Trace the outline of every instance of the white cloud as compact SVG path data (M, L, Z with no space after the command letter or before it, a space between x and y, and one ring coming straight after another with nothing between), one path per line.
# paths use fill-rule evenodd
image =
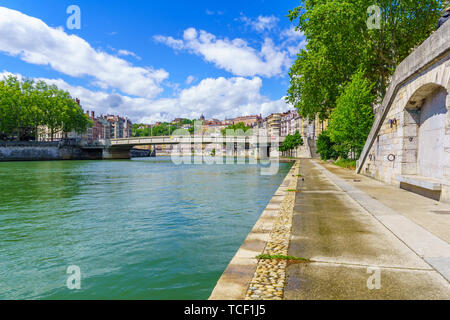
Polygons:
M170 36L166 37L161 35L157 35L153 37L155 41L166 44L168 46L174 49L179 50L183 49L184 45L184 43L182 40L176 39Z
M189 78L187 78L185 83L188 85L189 85L195 81L196 81L196 77L195 77L191 75L189 76L187 77Z
M119 50L118 53L119 56L131 56L137 59L137 60L141 60L141 57L139 56L133 52L126 50Z
M176 39L159 35L153 38L157 41L165 44L176 50L184 49L202 57L207 61L213 63L219 68L226 70L237 76L258 76L272 77L282 74L290 65L291 61L287 51L281 51L276 48L273 42L270 38L266 38L259 51L249 46L245 40L237 38L233 40L226 39L217 39L215 35L202 30L199 32L193 28L189 28L184 31L183 39Z
M301 49L304 49L307 43L307 41L305 37L303 32L299 31L297 31L295 27L292 27L289 29L284 30L281 34L281 38L284 39L282 46L286 48L286 49L289 53L290 56L293 56L299 53Z
M240 17L241 21L245 22L246 25L259 32L263 32L267 30L269 31L273 30L276 26L279 20L278 18L272 15L273 16L259 16L255 19L252 19L245 16Z
M142 118L143 122L150 122L158 120L171 120L175 117L196 118L203 114L210 118L223 119L243 115L260 114L267 115L271 113L286 111L289 107L283 99L275 101L269 99L261 94L262 80L257 77L250 79L240 77L228 78L208 78L203 80L197 85L181 91L178 97L171 99L161 99L152 102L151 106L156 112Z
M84 109L94 111L98 114L118 114L129 117L135 122L151 123L157 121L170 121L177 117L198 118L203 114L210 118L222 119L244 115L260 114L266 116L272 113L283 112L291 108L283 99L272 100L261 94L262 80L257 77L250 79L240 77L228 78L216 78L203 79L199 84L183 90L175 98L153 99L130 97L116 93L109 93L101 91L92 91L80 86L73 86L61 79L48 79L40 78L34 80L43 80L50 84L54 84L70 93L72 97L80 99ZM5 71L0 74L0 79L12 73ZM22 78L20 74L15 75Z
M93 48L83 39L75 35L69 35L61 28L51 28L41 20L4 7L0 7L0 50L10 55L20 57L24 62L40 65L48 65L57 71L73 77L91 76L96 79L94 83L118 89L127 94L152 98L158 95L162 90L160 86L161 82L169 77L168 73L162 69L156 70L152 68L135 67L125 60Z
M97 86L99 90L93 90L80 86L74 86L62 79L40 79L70 92L72 96L80 99L85 110L92 110L99 114L117 114L129 117L135 122L169 121L176 117L197 118L202 114L220 119L243 115L258 114L267 115L271 113L284 111L290 107L282 99L274 101L261 94L262 80L259 76L273 77L284 73L290 63L288 51L277 49L271 39L266 38L258 51L251 47L243 39L218 39L212 34L192 28L185 30L182 40L156 35L155 39L177 50L188 50L221 68L231 72L237 77L227 78L208 78L199 82L193 75L187 77L186 84L192 87L182 90L178 84L165 81L169 77L166 71L134 66L116 55L139 57L129 50L114 50L113 54L92 48L86 41L75 35L69 35L60 28L52 28L40 20L0 6L0 51L19 58L28 63L49 66L55 70L72 77L88 77L87 83ZM161 85L164 81L164 85L173 89L173 97L160 99L155 98L162 90ZM6 70L0 76L7 75Z
M304 33L301 31L297 31L295 27L291 26L291 28L285 30L281 33L281 37L284 38L285 38L290 41L300 40L304 40L305 38Z

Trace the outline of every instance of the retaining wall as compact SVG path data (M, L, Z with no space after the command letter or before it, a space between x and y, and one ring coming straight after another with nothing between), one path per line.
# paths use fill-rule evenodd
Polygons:
M102 160L102 153L100 149L86 150L73 146L60 146L60 142L0 142L0 162L11 161L44 161L67 160Z

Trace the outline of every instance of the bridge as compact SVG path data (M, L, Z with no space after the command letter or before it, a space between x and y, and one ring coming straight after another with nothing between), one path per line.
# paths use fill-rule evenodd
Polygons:
M101 149L103 154L103 159L130 159L130 152L133 147L140 146L173 145L177 145L181 144L186 145L191 144L192 146L199 145L232 145L236 155L237 148L251 150L258 150L257 155L261 154L259 148L268 147L267 155L273 150L272 145L281 144L285 141L285 137L255 136L197 136L193 136L166 136L138 137L121 139L101 140L91 144L85 143L80 146L84 149Z

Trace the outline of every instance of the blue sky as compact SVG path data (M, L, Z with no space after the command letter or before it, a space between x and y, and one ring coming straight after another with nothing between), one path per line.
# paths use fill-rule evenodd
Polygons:
M295 59L296 53L306 44L301 33L296 32L286 16L289 10L301 4L298 0L182 1L128 1L0 0L0 73L44 80L55 84L81 99L84 108L101 113L113 113L126 115L136 122L168 121L175 117L197 118L202 112L206 117L222 119L242 115L278 112L291 108L283 101L289 83L288 70ZM81 30L69 30L65 24L70 15L65 12L69 5L78 5L81 10Z

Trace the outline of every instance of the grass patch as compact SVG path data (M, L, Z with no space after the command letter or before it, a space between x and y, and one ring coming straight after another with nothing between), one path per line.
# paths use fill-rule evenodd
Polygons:
M343 168L354 170L356 169L356 160L342 159L335 161L334 164L336 165Z
M257 259L266 260L283 260L301 262L311 262L311 260L309 259L292 256L276 255L261 254L256 257Z
M294 192L299 193L302 191L300 190L292 189L288 189L287 192Z

